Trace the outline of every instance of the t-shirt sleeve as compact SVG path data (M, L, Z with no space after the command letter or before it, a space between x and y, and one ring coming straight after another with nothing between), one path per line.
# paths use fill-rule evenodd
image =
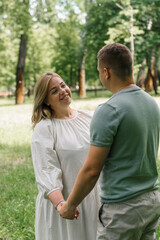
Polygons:
M90 144L92 145L104 147L109 147L112 145L114 137L116 134L118 128L119 122L118 114L115 108L111 106L108 104L101 104L96 110L93 116L90 127Z
M42 120L41 122L36 125L32 138L31 144L31 148L33 164L35 173L36 181L39 187L43 193L45 198L47 198L50 193L56 190L61 190L63 189L62 178L62 173L59 160L55 150L54 147L54 139L53 128L51 120Z

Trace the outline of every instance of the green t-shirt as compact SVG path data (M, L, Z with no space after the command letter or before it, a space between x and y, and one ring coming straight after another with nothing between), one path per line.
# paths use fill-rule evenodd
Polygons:
M99 105L94 114L91 124L90 131L91 145L104 147L106 146L111 147L109 154L105 161L100 177L100 193L101 201L105 203L120 202L151 190L158 189L158 174L156 162L159 144L160 120L160 110L154 99L148 94L138 87L137 86L116 92L106 103Z

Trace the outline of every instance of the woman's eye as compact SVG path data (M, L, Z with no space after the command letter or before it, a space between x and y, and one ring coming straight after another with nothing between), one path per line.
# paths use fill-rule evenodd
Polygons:
M62 89L63 88L67 86L64 84L61 85Z
M54 90L52 93L52 95L57 93L57 90Z

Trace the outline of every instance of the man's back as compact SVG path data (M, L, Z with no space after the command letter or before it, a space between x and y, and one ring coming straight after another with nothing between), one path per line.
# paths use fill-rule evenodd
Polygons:
M101 182L101 192L100 194L102 202L120 202L149 191L152 190L158 189L158 175L156 163L159 142L160 120L160 114L159 109L153 98L138 87L133 87L118 92L111 97L109 101L97 108L91 126L91 144L99 146L111 146L110 152L106 160L102 171L100 180Z

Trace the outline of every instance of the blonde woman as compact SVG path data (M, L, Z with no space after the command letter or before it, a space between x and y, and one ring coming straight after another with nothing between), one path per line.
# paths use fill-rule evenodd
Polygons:
M91 119L90 114L83 111L79 111L75 110L70 107L71 101L71 92L69 88L64 82L62 78L56 73L46 72L39 80L36 84L32 120L34 130L31 145L33 164L39 193L38 194L36 204L36 213L35 228L36 240L96 240L97 216L99 200L96 186L92 191L88 197L79 205L75 215L75 219L72 221L61 218L58 211L63 203L71 191L77 175L85 160L89 149L89 127Z

